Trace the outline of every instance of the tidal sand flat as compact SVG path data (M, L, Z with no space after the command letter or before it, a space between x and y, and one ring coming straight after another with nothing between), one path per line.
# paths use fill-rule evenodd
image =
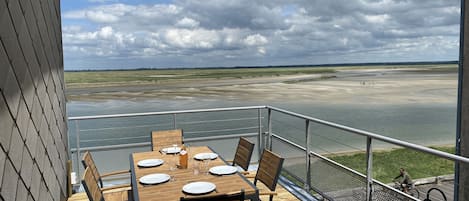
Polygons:
M457 70L456 65L443 66L369 67L348 67L300 69L293 69L280 71L276 69L272 72L265 70L261 72L250 72L245 69L234 69L240 72L233 72L224 74L214 71L206 74L202 74L196 70L184 70L167 72L157 70L145 73L148 75L134 80L121 81L109 79L76 81L79 75L67 82L67 96L69 101L94 101L114 99L122 100L177 99L205 98L246 101L263 99L268 106L269 101L286 101L322 103L353 104L396 104L419 103L436 103L451 104L456 103L457 85ZM134 73L139 74L139 71L123 71L130 76ZM65 74L72 74L78 72L68 72ZM115 73L103 71L102 73ZM80 76L87 76L85 73Z

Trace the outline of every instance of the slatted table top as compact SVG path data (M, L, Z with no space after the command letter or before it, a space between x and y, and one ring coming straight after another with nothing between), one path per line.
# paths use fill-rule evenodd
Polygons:
M170 164L179 159L178 156L169 155L164 155L157 151L136 153L131 154L130 159L132 179L132 187L135 201L174 200L178 200L182 197L187 196L182 190L183 186L191 182L202 181L213 182L216 186L216 191L212 192L212 194L220 193L226 193L235 192L244 189L246 196L254 200L258 199L258 189L241 174L238 173L230 175L218 176L202 173L195 175L192 167L194 163L199 163L200 166L203 166L203 162L191 159L196 153L208 153L213 152L209 147L203 146L205 147L190 147L189 152L189 169L180 169L170 170ZM162 173L170 175L173 179L164 183L153 185L144 185L139 182L139 179L143 176L154 173ZM163 159L165 163L157 167L147 168L142 168L137 165L138 161L146 159L156 159L154 158ZM218 158L210 161L209 166L210 167L221 165L226 165L225 161L219 157Z

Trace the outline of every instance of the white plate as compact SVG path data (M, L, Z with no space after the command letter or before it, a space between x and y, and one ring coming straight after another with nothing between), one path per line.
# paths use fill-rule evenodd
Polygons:
M160 150L168 154L176 154L180 152L181 150L181 148L179 147L169 147L165 148L161 149L163 150Z
M158 174L152 174L146 175L140 178L139 181L143 184L157 184L165 182L169 180L170 178L170 176L166 174L162 174L156 173Z
M216 185L210 182L193 182L183 186L183 192L185 192L191 194L203 194L211 192L215 190L216 186Z
M213 153L200 153L195 155L194 154L194 158L198 160L212 159L210 160L212 160L217 158L218 156L217 154Z
M237 168L237 167L225 165L221 165L223 166L216 166L209 169L209 172L213 174L220 175L227 175L236 173L238 171Z
M158 166L164 163L164 160L160 159L146 159L144 160L138 161L137 165L140 167L153 167Z

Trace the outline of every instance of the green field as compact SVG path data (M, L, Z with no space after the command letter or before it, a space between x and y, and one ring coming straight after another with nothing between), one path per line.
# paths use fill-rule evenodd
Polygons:
M431 155L420 152L407 149L394 149L390 151L378 151L373 153L373 178L374 178L385 183L390 183L394 177L396 177L399 173L399 168L403 167L408 171L412 178L423 178L449 174L454 173L454 162ZM365 153L357 153L355 154L349 155L327 156L331 159L344 165L360 172L366 174L366 158ZM449 153L454 153L454 147L430 147L432 148Z
M251 68L209 69L194 69L172 70L144 70L100 71L89 71L69 72L65 72L65 82L70 86L81 84L89 84L94 83L98 84L109 83L129 83L140 84L180 80L209 79L243 78L248 78L268 76L275 76L301 74L335 73L335 70L331 68L305 68Z
M98 86L101 85L136 85L143 84L170 83L174 81L205 79L238 79L245 78L268 77L304 74L330 74L334 73L338 70L367 69L405 69L410 72L439 72L457 72L457 65L453 64L443 64L439 65L422 65L368 66L351 66L343 67L339 66L333 67L285 67L241 68L220 68L198 69L188 69L134 70L117 70L95 71L65 71L65 81L68 87ZM323 77L328 79L328 76Z

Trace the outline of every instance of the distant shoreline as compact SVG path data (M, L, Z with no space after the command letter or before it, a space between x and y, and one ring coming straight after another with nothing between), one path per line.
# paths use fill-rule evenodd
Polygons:
M127 71L150 70L193 70L197 69L201 70L206 69L238 69L261 68L288 68L297 67L301 68L314 67L355 67L359 66L363 67L370 66L398 66L402 65L406 66L413 65L441 65L458 64L458 61L424 61L418 62L381 62L359 63L344 63L322 64L309 64L287 65L276 65L254 66L242 66L220 67L211 66L203 67L155 67L133 68L116 68L94 69L88 69L90 68L63 70L66 72L84 72L115 71Z

